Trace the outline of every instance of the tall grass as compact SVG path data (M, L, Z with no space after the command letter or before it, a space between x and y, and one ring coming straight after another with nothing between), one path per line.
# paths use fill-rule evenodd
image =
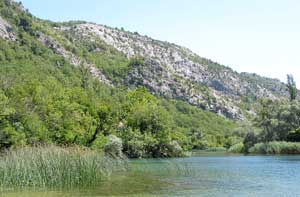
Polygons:
M121 169L123 170L126 165L124 161L113 159L111 158L90 150L77 147L69 148L63 148L52 146L48 146L46 147L28 147L13 151L9 151L0 157L0 184L1 188L32 187L41 187L52 188L50 187L70 188L80 186L91 186L99 184L102 181L108 178L112 172Z
M300 154L300 143L289 142L279 141L273 141L275 142L261 143L255 144L254 146L249 149L249 153L254 154Z

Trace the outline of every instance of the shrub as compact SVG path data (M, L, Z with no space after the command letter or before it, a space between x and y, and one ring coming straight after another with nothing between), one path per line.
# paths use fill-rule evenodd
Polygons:
M244 139L244 143L243 141L244 146L244 150L245 152L249 152L249 149L253 146L258 142L258 138L256 134L253 132L248 132L245 138Z
M252 147L249 149L249 153L254 154L300 154L300 143L289 142L281 141L275 141L271 142L265 143L260 143L256 144Z
M177 141L173 140L168 146L169 151L168 152L170 153L168 153L170 157L180 157L184 156L184 152L182 148Z
M98 134L96 138L92 143L92 144L91 148L95 150L102 151L105 147L107 145L108 141L107 137L105 136L101 133L99 134Z
M121 133L124 144L124 150L123 150L126 155L131 158L137 158L146 157L145 144L143 136L139 131L140 130L134 130L130 128L126 129Z
M228 152L233 153L243 153L245 151L244 146L245 145L241 142L239 143L238 143L234 145L229 148Z
M122 139L117 137L114 135L110 135L108 139L108 143L105 145L104 149L106 154L110 155L114 157L122 158L122 151L123 147L122 143Z

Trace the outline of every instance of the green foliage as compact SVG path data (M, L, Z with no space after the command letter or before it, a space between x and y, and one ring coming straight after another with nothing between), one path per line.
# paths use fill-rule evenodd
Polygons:
M136 58L132 58L129 63L129 67L141 67L145 65L144 59L141 57L134 57Z
M92 149L101 151L102 150L104 149L108 142L108 141L107 137L102 134L104 133L101 133L97 135L95 140L92 142L91 147Z
M265 143L260 143L256 144L251 148L249 149L249 153L254 154L300 154L300 143L287 142L283 141L275 141L271 142Z
M111 80L116 83L120 83L121 81L126 75L128 71L128 59L123 56L115 54L105 54L89 53L88 58L89 60L100 68L107 77Z
M122 153L123 147L122 140L119 138L113 135L110 135L108 139L108 143L105 145L104 149L106 154L114 157L121 158L123 157Z
M293 75L287 75L287 86L290 96L290 100L292 101L296 99L298 92L295 81L294 80Z
M265 142L272 141L276 141L287 140L288 136L292 133L299 132L300 130L300 105L299 101L286 102L282 102L267 100L261 101L261 108L255 121L256 125L262 128L262 133L261 131L260 137L261 141Z
M258 134L252 131L247 134L244 139L244 149L246 153L254 153L275 154L288 153L286 154L297 152L296 144L285 142L275 142L278 141L285 141L300 142L300 105L299 101L293 99L289 102L285 101L274 101L266 99L261 101L259 110L255 119L254 120L254 124L262 130ZM293 84L292 76L289 80L289 85Z
M241 141L242 137L239 136L234 133L235 128L237 128L237 123L231 120L226 119L217 115L216 114L201 110L186 103L182 101L173 100L170 102L166 100L162 103L168 111L173 116L174 124L175 131L179 131L187 136L188 136L188 141L184 138L179 139L179 143L184 145L185 148L201 149L205 149L209 147L230 147L234 142Z
M138 88L132 91L127 94L127 102L125 106L126 116L124 120L126 124L126 128L121 135L124 140L124 149L127 154L132 157L168 157L172 155L171 152L173 151L170 147L172 137L170 127L171 129L172 118L168 112L161 106L159 104L159 100L148 92L145 88Z
M18 132L18 128L16 128L12 125L9 122L11 117L15 112L15 110L9 106L9 101L4 92L0 90L0 146L3 147L9 147L17 145L21 145L25 144L25 136L22 132ZM18 126L17 124L16 127Z
M250 132L248 132L244 139L243 143L244 145L244 150L246 153L249 152L249 149L256 144L259 140L257 135L252 131Z
M130 69L139 68L145 65L144 58L136 57L129 60L126 56L99 39L88 39L76 34L72 27L80 22L72 22L68 24L53 23L34 18L28 13L19 8L17 4L10 1L0 1L0 14L12 25L12 29L17 36L17 42L11 42L0 39L0 149L36 144L83 145L100 151L104 150L109 140L108 136L115 135L123 140L123 152L130 157L162 157L183 156L184 152L193 149L205 149L211 147L228 147L242 140L242 137L234 132L237 123L209 112L204 111L181 101L163 99L153 95L145 88L141 87L133 90L129 90L121 86L122 82ZM68 61L40 43L37 38L39 32L52 37L62 46L88 63L96 65L117 87L107 86L94 79L84 66L73 67ZM70 30L62 31L56 31L52 28L66 25L71 26ZM198 85L201 91L205 88Z
M108 45L103 41L96 37L90 38L84 38L80 35L76 34L76 32L71 28L70 30L63 32L62 36L67 39L64 40L60 39L64 47L78 56L97 66L105 75L109 79L115 83L120 84L121 80L125 77L128 72L130 68L130 63L126 56L111 46Z
M28 44L20 46L16 43L0 40L2 49L0 54L4 54L5 59L1 61L0 79L1 97L3 97L1 104L3 110L0 122L1 131L1 147L8 147L17 145L54 142L61 144L71 143L82 144L86 144L100 121L96 111L103 108L105 100L101 95L107 88L94 81L91 76L87 75L85 80L82 79L80 68L75 68L66 62L62 58L55 55L50 51L42 46L38 45L45 54L41 55L34 54L32 47ZM35 43L34 39L27 35L28 43ZM110 96L106 93L105 98ZM57 62L60 62L58 67Z
M102 155L96 152L90 150L77 147L71 148L63 148L52 146L44 147L23 148L19 150L6 152L0 159L0 186L2 190L5 189L20 187L35 187L58 188L70 188L90 186L94 186L100 184L100 182L108 178L113 171L125 169L125 161L117 160Z
M241 142L239 143L238 143L234 145L229 148L228 152L233 153L244 153L245 152L245 148L243 143Z

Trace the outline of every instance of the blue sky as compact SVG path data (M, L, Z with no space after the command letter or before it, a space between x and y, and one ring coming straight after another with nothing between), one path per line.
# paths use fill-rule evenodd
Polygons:
M35 16L56 21L79 20L85 20L116 27L122 27L131 31L137 31L142 34L150 36L157 39L171 42L188 47L201 56L208 58L230 67L239 72L254 72L266 76L280 79L286 82L286 73L292 73L296 80L300 82L300 1L296 0L178 0L65 0L22 0L23 5L31 11Z

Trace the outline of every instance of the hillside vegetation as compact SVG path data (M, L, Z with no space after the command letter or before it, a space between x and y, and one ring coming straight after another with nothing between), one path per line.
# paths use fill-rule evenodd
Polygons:
M57 33L54 28L56 24L35 18L29 13L23 10L21 6L11 1L1 1L0 6L1 17L10 25L9 31L15 36L13 40L6 37L0 38L0 98L0 148L6 148L38 144L52 144L65 145L78 144L99 150L103 150L110 135L115 135L121 138L123 142L123 152L132 157L160 157L181 156L186 151L195 148L203 148L219 146L228 146L242 139L240 135L235 135L234 130L237 126L236 122L192 106L186 102L151 94L148 89L138 86L129 89L121 82L131 68L139 65L143 65L145 60L141 57L128 58L120 52L100 40L93 41L82 39L74 44L68 40L77 38L64 33ZM96 72L103 74L109 81L100 80ZM40 38L50 37L45 40ZM102 70L94 70L98 68Z
M122 140L122 150L127 156L136 158L145 157L168 157L183 156L187 150L215 147L223 147L228 148L233 145L242 142L249 128L248 121L255 116L261 98L267 97L273 100L288 100L288 90L285 85L277 80L270 79L251 74L240 74L214 62L200 57L184 47L151 39L151 38L127 31L79 21L62 23L56 23L36 18L23 8L21 4L8 0L0 0L0 144L1 149L37 144L80 145L103 151L108 142L109 136L116 136Z

